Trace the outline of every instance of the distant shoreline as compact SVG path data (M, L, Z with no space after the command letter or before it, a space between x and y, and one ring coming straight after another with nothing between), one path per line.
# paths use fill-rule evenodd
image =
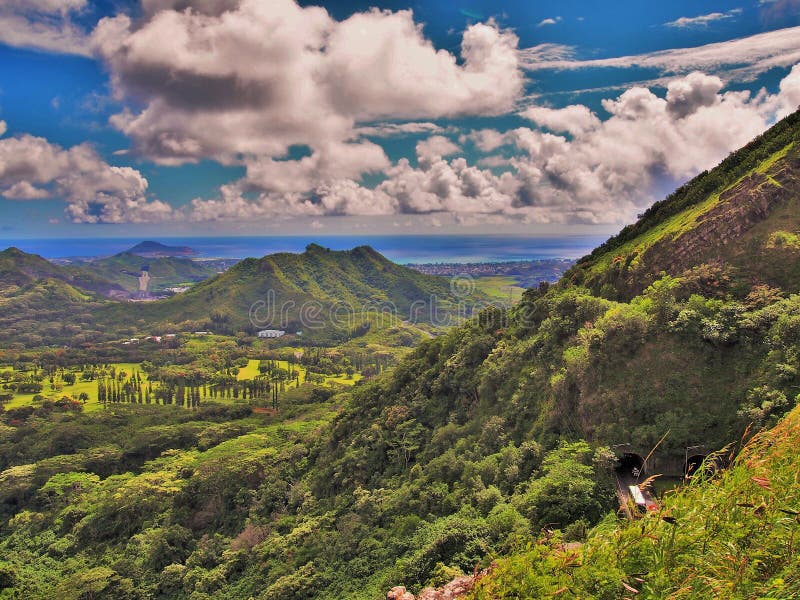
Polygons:
M452 235L440 236L398 235L394 236L295 236L156 238L160 242L191 247L198 252L191 260L214 259L240 259L282 252L301 253L309 243L315 242L335 250L343 250L367 244L397 264L473 264L565 259L574 260L589 253L594 247L606 240L606 236L571 235L565 236L538 236ZM37 254L49 259L83 259L115 255L142 241L140 238L97 238L65 239L30 238L14 240L10 239L0 241L0 246L15 246L28 253Z

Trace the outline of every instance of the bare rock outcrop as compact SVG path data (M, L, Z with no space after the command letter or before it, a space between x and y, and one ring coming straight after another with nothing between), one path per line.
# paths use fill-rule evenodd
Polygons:
M442 587L437 589L431 588L425 588L416 596L406 590L405 586L397 586L387 593L387 600L456 600L463 597L474 589L477 582L490 571L486 569L473 575L457 577L453 580Z

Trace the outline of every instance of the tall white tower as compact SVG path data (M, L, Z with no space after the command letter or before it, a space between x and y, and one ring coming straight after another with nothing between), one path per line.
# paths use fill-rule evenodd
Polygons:
M139 288L139 294L140 298L144 298L148 297L149 293L148 291L150 279L149 270L149 266L147 265L142 266L140 274L138 278Z

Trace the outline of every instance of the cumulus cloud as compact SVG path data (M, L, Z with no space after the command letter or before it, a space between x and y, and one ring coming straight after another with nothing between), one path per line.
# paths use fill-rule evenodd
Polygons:
M472 142L479 150L486 153L491 152L507 144L507 138L503 132L491 129L482 129L465 134L460 137L460 143Z
M368 142L335 144L318 148L313 154L298 160L275 160L271 158L254 158L247 161L247 183L258 190L274 192L307 192L322 184L338 179L359 179L363 173L383 171L390 163L381 146Z
M0 42L17 47L30 48L46 51L89 56L90 52L87 33L73 22L72 16L87 7L87 0L4 0L0 5Z
M66 213L74 222L102 223L146 222L163 220L172 217L172 208L164 202L148 199L146 193L148 182L138 171L129 167L112 166L103 161L91 146L84 144L65 149L40 137L24 135L0 140L0 196L10 200L33 200L47 198L62 198L67 202Z
M505 131L481 130L460 136L459 141L489 153L506 146L515 148L512 157L488 156L471 166L464 157L450 157L462 149L447 137L433 136L417 144L417 166L405 158L383 170L387 178L371 189L350 180L332 180L308 193L263 193L257 200L248 200L241 190L246 181L225 188L219 199L193 201L193 218L250 218L261 215L291 214L318 216L322 215L407 213L460 215L465 221L486 218L545 223L619 223L627 221L654 199L655 181L666 176L678 183L717 164L722 158L763 131L774 120L789 113L800 99L800 65L782 81L777 94L724 91L720 78L694 72L671 83L664 98L645 87L634 87L602 103L610 117L603 121L580 104L564 109L533 110L529 116L547 131L525 127ZM502 173L494 173L491 167L503 167ZM569 124L570 115L578 122ZM569 132L568 138L556 133Z
M101 20L93 35L94 50L107 62L117 96L143 108L127 110L112 117L112 124L132 138L138 154L162 164L178 164L210 158L226 164L245 164L263 190L292 188L281 183L267 186L263 176L294 174L300 182L294 188L329 183L330 166L342 160L336 153L345 151L348 174L358 170L357 159L363 159L362 173L382 167L386 158L366 143L351 143L360 136L433 131L436 126L423 119L504 113L511 110L523 90L523 77L518 65L517 36L491 22L472 25L463 33L460 56L433 47L409 11L390 12L373 9L336 22L322 7L301 7L292 0L208 0L193 3L175 0L149 0L144 3L144 19L136 22L124 15ZM290 146L308 145L313 155L291 166L285 159ZM422 119L421 123L358 127L360 123Z
M417 157L420 162L430 163L438 159L458 153L462 150L460 147L447 137L436 135L419 142L416 146Z
M558 109L536 106L532 106L519 113L522 117L535 123L540 126L545 127L555 132L564 132L576 135L600 126L600 120L584 105L571 105L564 108Z
M786 115L800 108L800 65L794 67L790 73L781 81L779 87L780 91L777 98L778 105L775 109L779 115Z
M672 115L680 118L696 112L698 108L712 105L721 100L717 93L725 86L719 77L711 76L699 72L695 72L682 79L673 81L668 84L666 100L668 109Z
M739 8L723 12L714 12L693 17L681 17L673 21L663 24L669 27L680 28L705 27L714 22L730 19L739 15L744 11Z

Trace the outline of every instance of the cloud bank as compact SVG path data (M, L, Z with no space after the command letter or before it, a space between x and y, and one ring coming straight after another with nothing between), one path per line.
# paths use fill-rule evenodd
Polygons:
M542 128L522 127L504 131L485 129L463 135L460 140L488 154L477 167L458 155L462 148L446 136L433 136L417 145L417 165L405 158L383 169L386 179L371 189L348 179L333 179L304 193L299 188L286 195L265 188L256 199L247 199L244 192L254 190L252 176L224 188L219 198L208 200L197 199L192 203L191 216L196 220L241 219L285 213L308 216L399 213L420 214L451 213L467 219L469 215L544 223L623 223L654 200L654 186L659 179L682 181L717 164L722 158L766 129L774 120L795 110L800 102L800 65L782 81L777 94L722 91L725 85L720 78L696 72L670 82L664 98L644 87L634 87L602 103L610 117L603 121L582 104L559 109L529 107L520 114ZM296 180L311 183L298 174Z
M208 158L227 164L245 164L255 172L275 173L280 168L273 160L285 157L291 145L309 146L315 157L303 165L286 165L286 176L300 168L305 178L318 172L323 182L327 165L339 160L332 153L346 153L345 162L362 160L365 172L384 161L377 146L352 141L358 136L357 124L386 120L413 120L501 114L511 110L523 91L523 76L518 64L517 36L491 22L472 25L464 33L459 56L432 46L409 11L390 12L374 9L338 22L320 7L303 8L291 0L206 0L202 2L151 0L144 3L145 18L139 23L124 15L101 20L93 35L94 50L107 63L117 95L143 107L115 115L111 122L133 140L137 154L161 164L180 164Z
M0 196L10 200L35 200L49 198L62 198L67 202L66 213L73 222L96 223L134 223L166 220L173 217L173 210L168 203L146 198L148 181L136 169L108 165L88 143L65 149L40 137L22 135L17 137L0 139ZM6 129L3 122L0 130Z

